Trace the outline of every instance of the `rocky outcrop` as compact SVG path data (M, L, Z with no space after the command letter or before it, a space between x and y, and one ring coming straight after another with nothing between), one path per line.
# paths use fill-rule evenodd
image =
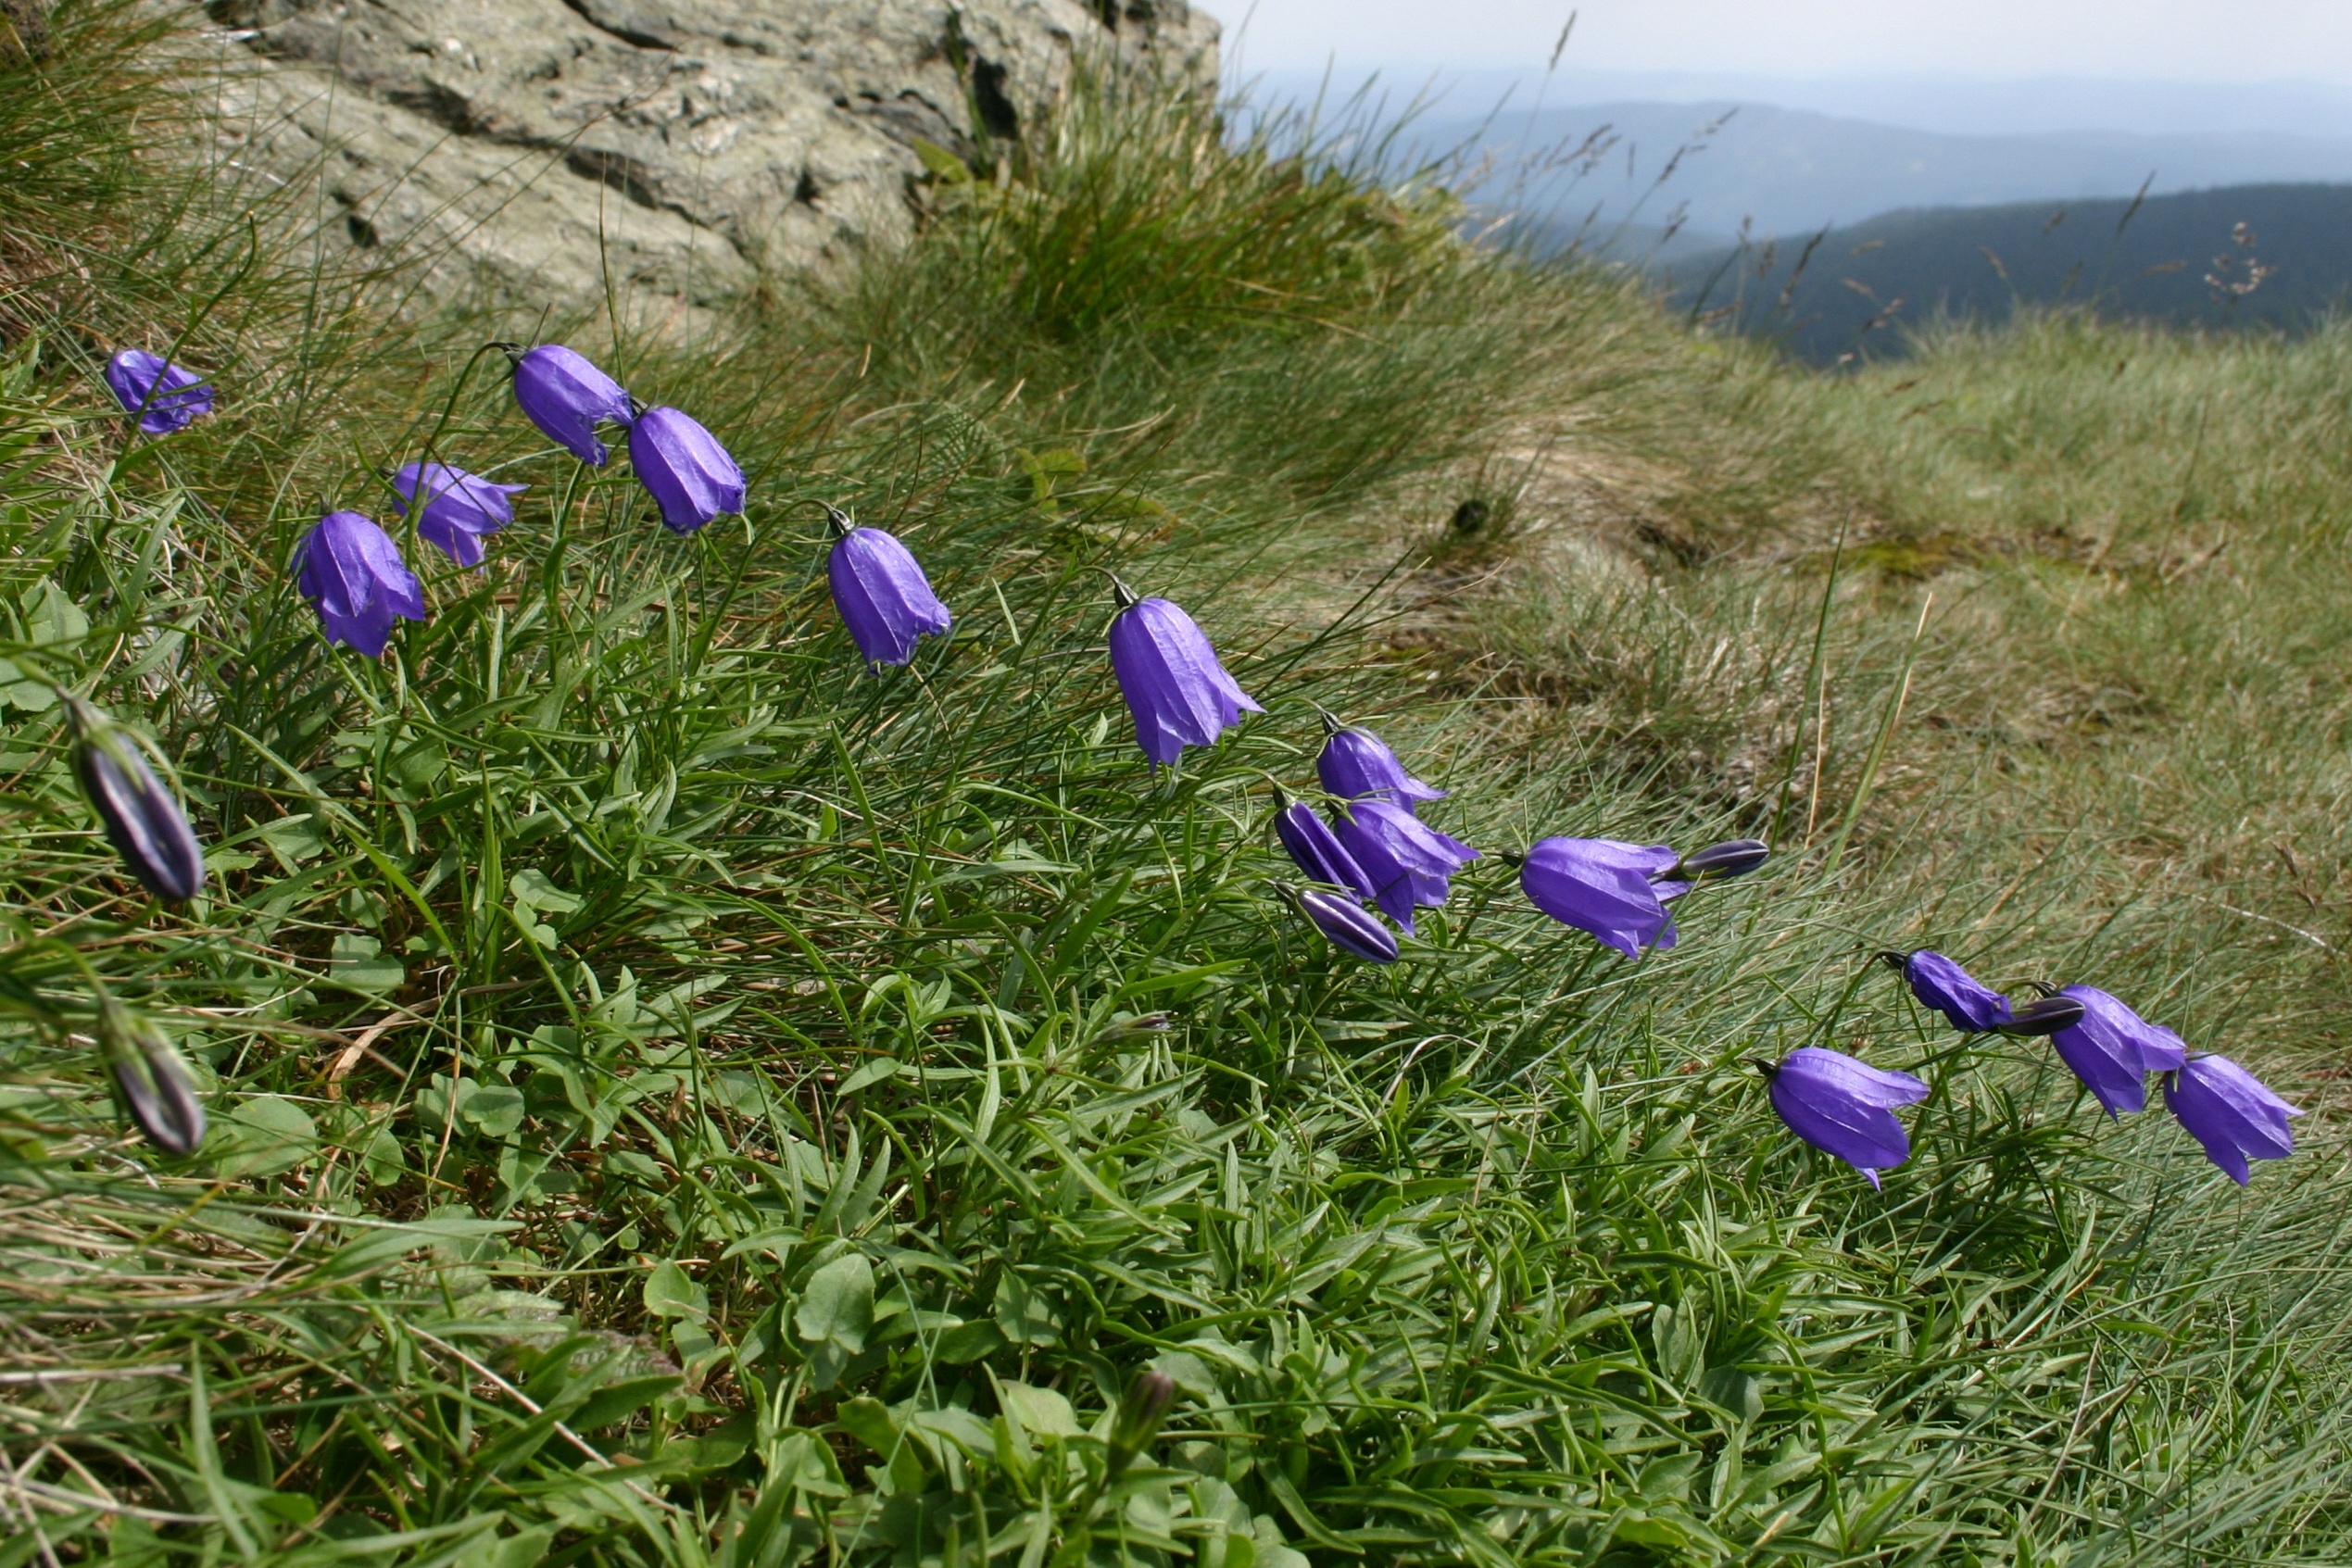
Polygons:
M1048 110L1088 56L1214 80L1217 24L1179 0L217 0L208 7L222 61L220 124L235 163L267 181L317 182L325 232L335 244L432 259L445 281L455 264L516 304L564 311L593 307L609 291L708 305L753 287L763 274L813 266L911 234L923 141L968 156L980 142L1012 137Z

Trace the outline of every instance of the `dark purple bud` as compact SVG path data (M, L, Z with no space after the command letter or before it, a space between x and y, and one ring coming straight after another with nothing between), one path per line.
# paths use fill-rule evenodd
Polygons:
M1437 790L1410 776L1390 746L1365 730L1340 725L1327 712L1323 716L1330 734L1317 759L1318 777L1326 793L1345 799L1378 798L1407 804L1446 798L1446 792Z
M743 512L748 486L745 475L726 450L708 430L680 410L671 408L653 408L640 415L628 432L630 459L641 483L657 502L664 525L680 536L698 530L720 516Z
M1279 890L1337 947L1369 962L1384 964L1394 961L1400 954L1396 938L1378 919L1347 894L1278 884Z
M2287 1118L2303 1114L2228 1058L2209 1055L2187 1060L2164 1080L2166 1105L2204 1148L2209 1160L2243 1186L2251 1179L2248 1158L2281 1159L2292 1153L2293 1142Z
M329 512L303 540L296 556L298 587L316 608L329 643L345 645L368 657L381 658L396 618L423 621L427 613L418 579L407 569L395 542L370 519L354 511Z
M596 427L600 421L630 426L635 409L628 393L585 358L560 345L541 345L523 353L512 354L516 402L533 424L587 465L602 467L609 458L608 447L597 437Z
M1375 903L1409 934L1415 932L1414 909L1444 905L1450 893L1450 877L1480 854L1477 849L1419 822L1409 806L1381 799L1354 800L1340 808L1335 827L1339 841L1364 874Z
M1371 881L1321 816L1303 801L1281 804L1274 821L1278 839L1301 872L1313 882L1345 889L1367 899L1375 894Z
M1657 880L1691 884L1711 877L1729 877L1747 874L1759 869L1769 859L1769 848L1762 840L1742 839L1716 844L1682 859Z
M176 1156L192 1155L202 1143L207 1128L206 1115L178 1052L152 1022L131 1013L111 997L100 995L96 1036L124 1110L150 1142Z
M1205 633L1182 608L1161 597L1135 598L1123 583L1116 586L1123 607L1110 627L1109 641L1113 671L1134 720L1137 742L1153 767L1176 763L1184 746L1212 745L1226 728L1238 724L1241 711L1263 711L1223 668Z
M1952 959L1931 950L1920 949L1906 955L1885 955L1899 969L1920 1005L1942 1013L1955 1028L1967 1033L1987 1032L2009 1022L2013 1013L2007 997L1985 987Z
M130 734L90 703L60 690L76 739L72 757L77 777L107 837L135 879L153 895L169 902L184 903L194 898L204 886L203 855L179 801L159 778L143 750Z
M198 375L147 351L129 348L114 356L103 369L103 378L124 410L139 417L140 429L152 436L176 432L214 408L214 389Z
M1586 932L1629 957L1637 957L1643 947L1673 947L1677 934L1664 901L1687 890L1688 884L1657 879L1678 864L1677 854L1667 846L1641 846L1616 841L1554 837L1542 840L1531 847L1519 872L1522 888L1540 909L1555 920Z
M855 644L869 665L905 665L912 659L919 635L946 633L952 622L949 610L936 596L914 556L894 536L880 529L854 526L845 514L826 508L838 536L828 558L828 576L835 602Z
M478 567L484 557L482 536L500 531L513 521L512 497L529 487L497 483L459 469L437 463L427 465L411 463L399 468L391 483L400 497L398 510L407 516L421 482L427 494L416 523L419 536L441 549L456 565L465 568Z
M1999 1033L2015 1037L2048 1036L2079 1024L2084 1017L2086 1010L2082 1002L2072 997L2059 996L2037 998L2013 1010L2008 1021L1997 1026Z
M1109 1441L1108 1472L1113 1479L1124 1471L1158 1433L1178 1390L1173 1379L1159 1371L1150 1369L1135 1376L1113 1419Z
M1880 1171L1901 1164L1910 1154L1907 1135L1892 1110L1926 1098L1930 1085L1909 1073L1873 1068L1853 1057L1823 1047L1806 1047L1794 1051L1771 1071L1770 1099L1785 1124L1804 1141L1855 1167L1878 1188Z
M2146 1101L2146 1074L2179 1071L2188 1060L2184 1044L2176 1033L2143 1020L2132 1008L2104 991L2080 985L2064 987L2058 995L2081 1004L2083 1017L2052 1035L2052 1044L2061 1058L2113 1117L2143 1110Z

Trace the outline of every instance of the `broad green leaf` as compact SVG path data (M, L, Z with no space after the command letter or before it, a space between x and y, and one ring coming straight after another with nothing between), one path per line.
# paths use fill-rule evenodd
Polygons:
M870 1264L863 1255L851 1251L822 1266L810 1276L793 1319L799 1337L812 1344L833 1344L851 1356L862 1352L874 1315L874 1277Z
M373 936L347 934L333 938L327 982L341 988L365 994L379 994L398 988L405 981L405 969L397 959L383 954L380 942Z
M237 1178L274 1175L304 1163L316 1154L319 1143L316 1126L309 1115L291 1100L274 1095L254 1095L244 1098L219 1118L206 1148L222 1177Z
M657 1265L648 1276L643 1289L644 1306L651 1315L665 1318L688 1318L699 1322L709 1314L708 1290L691 1279L678 1262L666 1261Z

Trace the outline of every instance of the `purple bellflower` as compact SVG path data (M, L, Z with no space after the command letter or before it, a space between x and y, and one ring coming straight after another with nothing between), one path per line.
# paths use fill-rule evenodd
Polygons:
M1408 805L1444 798L1447 795L1410 776L1393 750L1369 731L1344 725L1327 711L1322 716L1328 736L1317 759L1317 774L1325 792L1346 800L1382 798Z
M1479 851L1419 822L1409 806L1383 798L1354 800L1342 807L1335 830L1338 841L1363 873L1375 903L1410 935L1415 932L1414 909L1443 906L1450 893L1449 878L1469 861L1479 858Z
M541 345L525 351L514 345L496 345L507 353L513 367L513 389L518 406L535 427L592 468L604 466L610 455L595 430L600 421L630 426L636 413L628 392L585 358L560 345Z
M947 633L952 617L933 591L918 561L898 538L881 529L857 526L848 515L829 506L825 508L836 537L826 566L834 600L857 648L869 665L905 665L912 659L919 635Z
M1808 1047L1797 1049L1777 1065L1762 1064L1770 1076L1770 1100L1785 1124L1804 1141L1854 1166L1878 1188L1879 1172L1900 1164L1909 1157L1909 1138L1893 1110L1926 1098L1930 1085L1912 1074L1874 1068L1850 1056L1823 1047Z
M395 542L371 520L354 511L327 513L302 542L297 553L299 589L314 604L330 644L343 644L368 657L381 658L396 619L424 620L427 614L420 583L405 565Z
M2243 1186L2251 1179L2248 1158L2279 1159L2290 1155L2294 1145L2286 1118L2303 1114L2230 1059L2208 1054L2186 1060L2165 1079L2166 1105L2205 1149L2209 1160Z
M1333 945L1369 962L1384 964L1395 961L1400 951L1397 940L1378 918L1348 895L1318 889L1302 889L1289 884L1277 884L1277 888Z
M145 350L126 349L114 356L102 370L104 379L124 411L139 416L140 429L149 435L161 435L183 428L198 416L211 413L214 404L214 389L195 373Z
M427 493L417 519L418 535L436 546L461 569L478 567L484 559L483 536L499 531L513 521L512 497L529 488L522 484L500 484L445 464L406 464L395 473L391 483L399 495L398 509L405 517L416 500L421 483Z
M1307 802L1278 802L1275 823L1277 834L1291 859L1311 881L1347 891L1360 902L1375 896L1374 884L1327 823Z
M706 428L678 409L663 407L643 411L628 430L628 455L641 483L657 502L664 525L680 536L696 532L719 517L744 511L748 482L730 454Z
M2146 1101L2146 1075L2151 1073L2175 1073L2188 1061L2184 1044L2173 1031L2145 1022L2128 1006L2104 991L2080 985L2064 987L2058 996L2080 1003L2083 1010L2080 1021L2051 1035L2052 1045L2069 1067L2113 1117L2143 1110Z
M1954 1028L1968 1034L1995 1030L2009 1022L2013 1013L2008 997L1981 985L1956 961L1933 950L1920 949L1907 953L1889 952L1879 955L1880 960L1901 973L1916 998L1924 1008L1942 1013Z
M179 800L162 783L136 741L99 709L58 687L75 738L72 757L76 774L86 798L99 817L108 839L138 882L157 897L171 903L187 903L203 888L205 874L202 853Z
M1644 947L1673 947L1677 933L1664 903L1690 889L1691 883L1663 878L1680 862L1675 851L1665 846L1640 846L1616 841L1553 837L1534 844L1521 867L1521 886L1532 902L1553 919L1584 931L1631 959Z
M1225 671L1205 633L1185 611L1162 597L1139 598L1114 578L1114 594L1121 608L1109 631L1110 658L1122 693L1134 719L1137 742L1154 768L1176 763L1184 746L1211 745L1245 712L1264 711Z

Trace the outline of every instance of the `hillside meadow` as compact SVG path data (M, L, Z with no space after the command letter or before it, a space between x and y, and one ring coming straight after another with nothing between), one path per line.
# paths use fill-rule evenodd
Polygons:
M53 48L1 60L0 500L6 621L0 953L0 1563L1178 1564L2335 1563L2351 1552L2344 1112L2349 337L2197 339L2059 313L1921 341L1910 361L1827 378L1685 328L1621 276L1465 246L1443 190L1371 178L1285 127L1236 142L1214 105L1138 82L1093 82L1034 139L935 162L921 239L674 338L597 299L545 324L449 300L421 255L344 278L298 244L298 213L184 156L200 128L149 79L162 27L136 6L61 6ZM2234 1185L2161 1108L2111 1121L2040 1040L1955 1035L1872 956L1929 946L2009 990L2085 981L2251 1069L2303 1109L2294 1154ZM1322 709L1374 728L1447 796L1426 815L1482 851L1387 967L1340 954L1273 894L1277 793L1312 794ZM721 435L752 480L745 515L673 537L623 464L585 469L523 422L491 340L558 338ZM1772 863L1679 900L1679 944L1627 960L1529 907L1509 858L1558 834L1675 846L1761 835ZM1158 771L1139 754L1105 654L1111 575L1189 608L1264 713ZM126 878L74 783L56 681L140 728L172 763L208 860L203 897L167 909ZM1811 1045L1923 1077L1909 1158L1872 1185L1786 1132L1753 1064ZM375 661L326 645L289 569L299 538L335 507L393 527L431 605ZM866 670L825 593L826 504L903 538L956 618L903 669ZM175 1159L135 1135L93 1045L103 994L170 1034L208 1109L204 1147ZM426 453L526 489L480 572L455 569L401 525L384 475ZM219 408L177 433L136 437L97 372L126 344L200 368ZM1154 1371L1176 1399L1139 1448L1117 1408Z

